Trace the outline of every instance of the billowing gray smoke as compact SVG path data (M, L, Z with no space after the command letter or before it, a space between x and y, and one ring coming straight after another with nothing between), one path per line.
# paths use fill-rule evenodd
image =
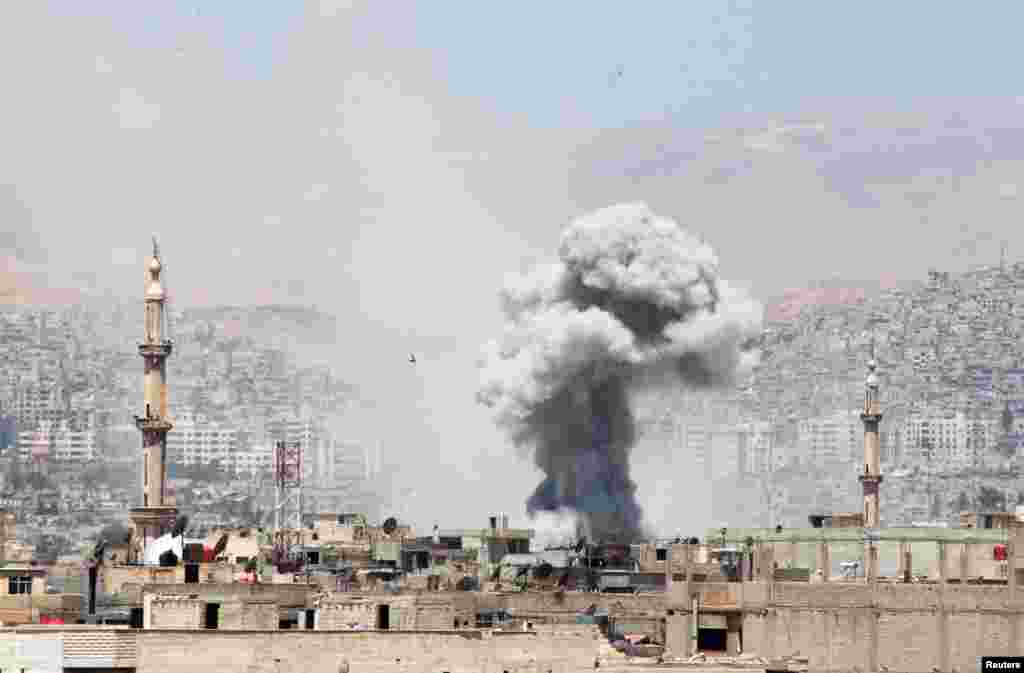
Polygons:
M671 220L655 215L643 204L624 204L603 209L573 221L563 235L558 263L505 289L502 297L508 323L503 338L492 345L483 364L484 380L477 399L496 410L498 422L509 431L516 445L534 448L535 461L546 477L527 502L528 512L571 510L579 515L592 538L626 543L643 535L642 513L630 474L629 455L636 436L629 392L651 381L672 381L685 386L706 388L728 385L756 362L762 315L762 306L717 278L717 259L710 248Z

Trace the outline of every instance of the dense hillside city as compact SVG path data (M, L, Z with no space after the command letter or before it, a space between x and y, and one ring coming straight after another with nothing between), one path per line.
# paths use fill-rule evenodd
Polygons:
M863 427L860 417L866 363L874 352L881 376L884 416L881 426L881 458L885 474L882 525L942 524L964 510L1002 511L1024 501L1024 492L1018 480L1024 422L1024 373L1020 346L1024 328L1024 265L986 267L962 274L932 271L925 282L868 294L856 288L810 291L810 302L770 312L763 333L761 365L738 390L716 396L692 395L646 411L646 437L682 448L695 457L706 477L723 487L714 489L714 517L724 525L804 526L809 512L860 511L860 488L856 480L863 454Z
M342 502L374 513L377 506L371 486L380 469L380 454L375 445L339 431L341 418L359 413L363 403L356 390L324 366L298 364L294 356L297 346L281 342L284 335L313 342L334 330L333 319L315 311L293 307L270 306L247 309L225 308L178 312L169 320L175 353L168 363L170 407L176 424L168 439L168 487L179 505L197 513L192 519L197 532L229 522L261 523L272 503L272 453L277 441L300 445L305 453L306 500L311 512L338 508ZM138 432L132 421L142 395L141 362L136 352L139 311L119 305L58 311L17 308L0 312L0 457L0 507L18 513L21 534L44 555L73 552L107 521L126 518L128 509L137 505L140 478Z
M874 354L881 372L884 407L881 455L885 473L883 521L889 525L947 522L961 510L1010 510L1024 498L1018 480L1024 377L1019 347L1024 321L1024 263L1009 268L991 267L958 275L933 271L925 283L868 294L855 290L812 292L810 301L770 312L763 334L761 364L738 389L724 393L674 395L637 409L644 437L694 457L697 468L713 484L713 517L724 525L803 526L808 512L858 511L860 494L855 475L864 450L860 413L865 362ZM380 472L380 451L370 440L344 435L337 420L363 406L358 391L325 367L299 365L283 336L319 332L324 339L333 334L333 319L309 309L273 306L175 311L169 320L175 352L169 361L170 401L175 427L168 439L170 489L176 492L178 504L199 512L192 522L199 530L242 519L258 525L269 507L273 446L280 441L299 443L306 455L306 496L309 512L356 508L375 513L380 504L373 485ZM12 307L0 314L0 444L5 468L0 472L0 506L19 513L22 535L43 552L67 553L106 521L135 505L138 489L138 433L131 420L142 393L136 344L138 327L131 307L112 305L59 311Z

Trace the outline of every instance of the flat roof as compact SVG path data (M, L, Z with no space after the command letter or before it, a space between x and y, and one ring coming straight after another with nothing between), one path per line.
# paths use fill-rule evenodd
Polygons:
M728 545L743 545L748 537L758 542L801 543L826 542L863 542L866 531L872 532L877 540L883 542L923 542L972 543L1003 543L1008 540L1009 528L948 528L892 527L869 529L858 527L828 528L783 528L780 533L774 528L726 528L724 542ZM715 528L706 530L705 542L711 544L723 542L722 528Z

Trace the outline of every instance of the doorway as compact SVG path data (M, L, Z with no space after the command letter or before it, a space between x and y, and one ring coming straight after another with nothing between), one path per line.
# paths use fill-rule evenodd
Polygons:
M217 629L219 624L219 609L220 605L216 603L207 603L205 606L205 612L204 627L207 629Z
M386 604L380 604L377 608L377 630L389 630L390 626L390 606Z
M698 628L698 634L697 645L698 651L705 652L725 652L727 649L727 629L711 628Z

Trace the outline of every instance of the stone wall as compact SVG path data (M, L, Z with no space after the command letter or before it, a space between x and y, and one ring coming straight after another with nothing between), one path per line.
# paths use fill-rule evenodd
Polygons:
M198 629L203 627L204 613L204 602L185 596L171 596L147 595L144 599L144 627L150 629Z
M413 628L417 630L450 630L454 628L454 607L451 601L425 596L419 596L412 605L415 612L413 619Z
M280 614L278 605L272 601L250 600L232 600L220 604L219 628L226 630L275 630L279 629Z
M221 602L236 599L262 599L276 602L282 607L305 607L309 605L309 598L317 587L303 584L252 584L237 582L230 583L210 583L163 585L156 587L147 587L144 593L158 593L162 595L197 595L211 602Z
M510 609L521 613L533 612L578 613L593 604L613 610L619 609L631 612L648 612L664 614L665 598L662 593L631 595L598 594L582 592L566 592L560 595L552 592L517 592L490 596L480 595L480 607Z
M317 630L337 630L350 628L353 623L372 629L380 628L377 622L379 605L389 605L389 630L453 630L456 611L451 595L434 594L414 595L375 595L347 596L343 594L337 594L318 602Z
M376 629L377 604L369 599L361 598L347 601L335 601L322 603L318 608L316 629L330 631L348 629L354 624L363 625L370 629Z
M809 669L822 671L883 670L925 673L935 667L942 671L975 669L981 655L1024 655L1024 601L1011 601L1007 586L915 584L864 584L835 582L830 584L778 583L768 585L744 584L741 594L744 610L742 643L744 651L766 657L783 657L798 651L809 657ZM682 621L678 617L669 619L669 642L682 642Z
M101 582L99 589L107 594L122 593L125 584L138 586L150 584L167 584L184 583L184 570L182 566L173 568L115 565L105 565L100 567L99 571Z
M478 632L331 632L303 631L247 632L204 631L192 632L138 632L138 673L192 673L199 669L221 673L336 673L341 660L347 660L354 671L377 671L473 673L512 673L548 671L555 673L593 671L593 663L599 652L599 636L595 630L582 634L498 633Z

